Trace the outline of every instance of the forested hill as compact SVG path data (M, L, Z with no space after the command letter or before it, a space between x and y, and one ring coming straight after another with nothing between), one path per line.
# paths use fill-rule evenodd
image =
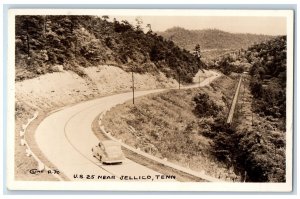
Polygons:
M159 32L157 33L167 39L170 39L175 42L179 46L188 50L193 50L196 44L200 44L201 49L241 49L241 48L245 49L254 44L263 42L272 38L272 36L264 35L250 34L230 33L215 29L193 30L187 30L183 28L179 27L174 27L163 32Z
M278 118L286 118L286 83L287 73L286 52L287 48L286 43L286 36L281 36L283 37L278 37L271 41L255 45L248 49L247 59L252 63L252 67L250 71L251 79L250 87L255 100L255 108L254 110L262 115L271 116Z
M153 32L149 24L147 30L143 30L140 22L135 25L130 24L126 21L121 22L114 20L111 23L108 16L96 17L98 16L16 16L16 33L15 37L16 45L16 80L19 81L25 79L32 78L55 70L54 66L61 65L66 70L72 70L83 76L85 75L80 67L95 66L101 64L108 64L118 66L128 71L134 70L136 72L143 73L147 72L156 73L160 71L172 77L176 78L180 75L182 81L191 82L194 75L198 70L202 62L193 55L175 45L173 41L167 40Z

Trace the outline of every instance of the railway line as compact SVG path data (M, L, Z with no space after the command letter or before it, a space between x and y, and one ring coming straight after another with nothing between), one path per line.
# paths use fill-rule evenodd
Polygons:
M238 101L239 94L242 81L243 75L241 75L236 89L235 94L232 101L230 109L228 115L226 122L227 124L231 124L233 120L233 117L235 112L235 108Z

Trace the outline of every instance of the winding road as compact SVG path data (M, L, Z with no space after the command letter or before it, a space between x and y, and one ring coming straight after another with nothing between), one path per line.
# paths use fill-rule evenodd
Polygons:
M76 105L68 107L53 113L44 119L37 128L35 134L35 138L38 146L48 160L56 166L59 171L63 173L71 180L85 180L95 175L93 180L99 180L106 177L115 176L116 181L123 176L138 177L152 177L147 180L160 180L157 176L161 175L161 174L146 167L127 159L122 164L116 165L103 165L99 163L92 157L91 148L98 143L98 139L94 134L91 128L92 123L99 113L105 111L118 104L122 104L128 100L132 99L132 95L131 91L126 93L118 94L100 98L80 103ZM153 93L166 91L168 89L156 89L158 90L140 91L136 91L135 96L137 97ZM218 74L210 77L201 82L200 86L205 86L220 75ZM182 89L189 88L199 87L199 84L185 87Z

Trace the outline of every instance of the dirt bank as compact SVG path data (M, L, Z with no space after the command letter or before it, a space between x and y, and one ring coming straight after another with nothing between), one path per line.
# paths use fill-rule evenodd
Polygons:
M51 163L46 160L36 145L33 134L35 129L31 126L37 126L38 121L40 121L52 111L57 109L83 101L111 94L124 92L130 90L132 85L131 78L132 74L113 66L104 65L96 67L83 68L84 75L82 77L71 71L65 71L45 74L36 78L25 80L20 82L16 82L15 87L15 117L16 121L15 130L15 178L18 180L37 180L42 179L55 180L54 176L48 175L46 176L29 174L29 170L37 167L36 161L31 157L27 157L25 151L26 147L20 145L20 138L19 134L22 124L26 123L28 118L31 118L35 111L40 112L37 120L33 122L26 133L26 140L31 147L34 153L39 155L42 161L51 167ZM153 89L157 88L176 87L178 83L173 79L169 79L161 73L159 75L141 74L134 74L136 89L141 90Z

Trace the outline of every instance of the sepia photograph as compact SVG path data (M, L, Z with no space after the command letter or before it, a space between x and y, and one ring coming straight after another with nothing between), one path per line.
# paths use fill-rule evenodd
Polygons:
M112 190L179 191L292 191L293 133L293 47L294 43L293 10L167 10L129 9L99 10L11 9L9 13L9 33L8 96L7 168L8 190Z

